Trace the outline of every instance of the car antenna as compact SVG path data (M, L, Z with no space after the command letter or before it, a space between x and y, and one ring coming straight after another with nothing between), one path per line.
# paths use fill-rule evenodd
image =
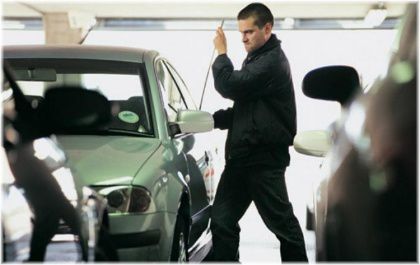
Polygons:
M203 90L200 101L199 110L201 110L203 101L203 99L205 92L206 87L209 74L213 60L215 53L216 49L214 47L213 50L209 66L207 71L205 80ZM224 19L222 19L220 27L223 29L224 21Z
M95 18L95 24L89 26L89 28L82 38L79 40L78 44L81 45L82 45L90 33L94 28L97 24L97 20Z

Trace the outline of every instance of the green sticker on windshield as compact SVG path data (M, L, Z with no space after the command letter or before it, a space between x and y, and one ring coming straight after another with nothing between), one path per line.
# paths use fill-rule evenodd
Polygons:
M131 111L123 111L118 114L119 119L125 122L130 123L135 123L139 121L139 116L135 113Z

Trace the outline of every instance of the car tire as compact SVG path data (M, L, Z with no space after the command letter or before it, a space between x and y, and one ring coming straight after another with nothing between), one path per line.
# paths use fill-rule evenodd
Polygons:
M104 261L119 261L118 254L109 234L107 227L103 225L102 225L99 232L99 236L96 248L95 249L95 261L103 262Z
M175 226L175 230L174 234L170 261L173 262L184 263L188 262L189 259L188 254L188 234L189 230L186 222L184 217L182 215L178 214Z

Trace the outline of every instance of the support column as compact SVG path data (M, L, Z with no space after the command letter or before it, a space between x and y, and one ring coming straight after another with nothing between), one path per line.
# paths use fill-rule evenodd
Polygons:
M43 13L43 18L45 33L45 44L77 44L82 38L82 31L79 27L75 29L70 27L69 18L67 13Z
M79 44L83 39L88 32L90 28L96 23L94 16L87 14L75 12L56 12L52 13L43 13L43 18L45 33L45 44Z

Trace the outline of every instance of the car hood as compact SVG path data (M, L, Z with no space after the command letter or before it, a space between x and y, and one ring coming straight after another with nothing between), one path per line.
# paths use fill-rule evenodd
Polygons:
M117 136L78 136L66 136L57 136L59 142L69 158L69 161L75 170L76 176L80 177L83 185L97 186L101 185L130 185L134 177L139 170L160 145L160 141L155 138L148 138Z

